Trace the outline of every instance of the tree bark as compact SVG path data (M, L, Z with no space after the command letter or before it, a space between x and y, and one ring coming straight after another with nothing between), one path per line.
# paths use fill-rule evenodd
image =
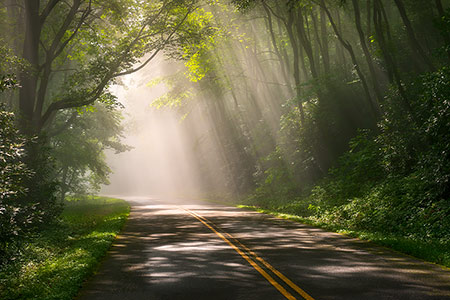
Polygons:
M25 134L33 134L32 122L34 109L36 98L36 91L39 74L39 44L41 32L41 25L39 15L39 7L40 1L24 1L25 7L25 33L22 56L30 65L30 70L21 73L19 77L22 88L20 89L19 96L19 108L21 112L21 129Z
M311 42L305 30L304 18L302 9L298 7L297 14L297 21L296 23L297 31L299 39L301 45L305 51L309 61L311 74L314 79L317 79L319 74L318 73L313 53Z
M298 106L300 111L301 123L304 124L305 118L303 108L303 104L300 97L300 83L301 85L299 70L299 47L293 31L293 27L294 19L293 10L288 11L288 19L285 25L287 30L293 52L293 67L295 87L296 94Z
M353 64L363 87L371 111L375 118L378 118L379 114L375 104L374 103L369 90L366 79L360 67L355 54L351 45L348 41L344 40L341 33L338 29L335 23L329 10L326 5L324 0L321 0L320 5L327 15L334 31L338 39L346 50L347 50L351 58Z
M328 41L328 35L326 23L326 16L323 10L321 8L320 11L320 27L321 31L322 47L323 53L322 51L324 67L326 73L329 74L331 68L330 67L330 59Z
M59 54L60 49L65 47L64 45L66 41L63 41L64 36L69 28L75 17L81 4L81 0L74 0L69 12L64 19L63 23L54 37L50 46L45 52L45 61L42 66L43 70L42 75L40 78L33 119L33 127L39 129L43 126L41 117L47 93L48 86L50 82L50 77L52 73L52 66L53 62ZM72 37L81 25L84 19L82 17L78 26L72 34ZM46 6L44 13L50 13L51 7ZM46 17L43 13L40 17L42 22ZM57 1L52 1L56 5ZM46 12L48 8L50 11Z
M291 74L290 64L289 61L289 57L286 50L286 47L282 46L281 47L280 51L284 59L286 71L287 74ZM279 36L283 36L282 27L282 23L280 19L277 19L277 23L278 31Z
M391 83L396 85L399 91L400 97L402 100L403 105L405 109L410 115L414 119L412 108L408 97L402 83L395 61L392 57L390 52L387 46L384 36L382 24L382 16L381 5L380 0L374 0L374 10L373 12L374 26L378 43L385 61L387 72L388 70L388 77Z
M371 0L367 0L366 7L367 20L366 18L367 25L366 23L367 29L367 33L370 35L372 31L371 24L372 24L371 19Z
M322 63L325 65L323 62L324 62L324 58L323 60L324 55L323 53L324 51L320 37L319 33L318 24L318 20L315 11L314 7L311 11L311 16L313 28L314 36L320 52L320 55L317 55L318 59L317 58L318 69L320 69L320 57L322 57ZM326 72L325 66L324 67L324 71Z
M363 31L361 21L359 4L359 0L352 0L353 8L354 8L355 22L357 29L361 46L363 50L369 70L371 76L373 87L377 100L374 104L378 112L380 108L379 103L382 101L383 97L375 69L371 55L366 42L366 38Z
M422 47L416 37L410 21L407 15L406 10L402 1L403 0L394 0L397 7L406 30L411 47L413 51L413 56L417 61L421 61L425 64L429 71L434 71L435 68L431 60Z
M441 18L445 15L445 13L441 0L435 0L436 9L437 9L440 19Z
M342 44L338 39L336 43L336 54L339 59L340 57L340 63L343 67L345 70L347 66L347 63L343 45ZM341 20L339 11L336 11L337 23L337 29L341 32L342 32L341 27Z
M445 16L445 11L442 4L441 0L435 0L435 3L439 18L440 19L442 20ZM445 42L445 44L450 45L450 34L449 36L448 32L442 32L443 37ZM447 52L447 56L450 62L450 49L449 49L445 52Z
M262 2L263 7L266 13L268 21L268 27L270 35L272 45L274 49L275 54L277 57L279 61L280 65L280 67L283 77L290 88L290 79L288 78L285 66L285 63L277 45L275 36L273 28L272 18L271 13L267 6L266 2Z

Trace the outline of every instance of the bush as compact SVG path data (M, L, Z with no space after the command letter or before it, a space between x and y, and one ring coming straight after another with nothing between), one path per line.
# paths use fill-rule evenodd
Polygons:
M20 235L24 229L24 225L28 223L29 216L35 208L16 201L20 198L26 195L28 191L25 185L25 181L32 176L32 172L26 167L22 160L24 153L25 138L19 134L14 124L14 114L6 110L5 106L1 104L0 111L0 208L0 262L13 245L13 241Z
M393 91L384 104L385 111L377 137L366 130L361 132L349 142L349 150L340 157L334 168L330 169L328 175L316 184L307 197L295 193L295 189L290 187L290 168L284 164L282 151L278 149L269 156L265 180L253 198L253 202L266 208L311 218L319 222L351 230L382 233L388 235L396 235L421 240L448 240L450 235L450 87L450 68L445 67L438 71L424 75L408 85L409 97L414 111L406 112L398 95Z
M341 156L338 164L320 184L313 188L310 197L303 201L309 202L315 217L325 222L356 230L368 230L425 239L431 238L444 239L450 237L450 192L449 188L450 170L450 88L450 68L443 68L436 72L424 75L410 85L409 92L413 108L413 113L406 113L395 94L388 97L385 106L387 110L380 125L381 133L376 137L370 137L365 131L350 142L350 151Z
M52 221L60 213L62 206L57 204L55 194L57 184L51 180L51 167L48 163L48 151L43 148L39 140L27 138L20 134L15 125L15 118L13 113L8 111L3 104L0 108L0 232L0 266L16 250L19 242L41 225Z

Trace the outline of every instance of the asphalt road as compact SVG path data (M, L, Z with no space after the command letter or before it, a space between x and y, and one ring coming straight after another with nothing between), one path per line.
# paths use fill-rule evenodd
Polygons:
M231 207L191 201L129 198L132 208L129 221L109 252L97 274L81 290L78 300L104 299L108 300L123 299L185 300L258 299L356 299L360 300L379 299L450 299L450 271L394 252L382 247L301 224Z

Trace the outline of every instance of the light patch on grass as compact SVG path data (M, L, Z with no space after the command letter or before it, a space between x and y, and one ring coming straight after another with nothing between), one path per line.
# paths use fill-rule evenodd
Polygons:
M122 200L100 197L93 197L85 199L69 199L61 216L61 222L51 225L37 236L28 242L21 255L16 262L10 264L5 269L0 271L0 299L56 299L60 300L71 299L76 295L83 281L93 273L99 262L109 248L115 237L121 229L129 214L129 204Z
M238 207L276 216L281 218L298 222L322 228L331 231L369 241L395 250L402 253L407 254L426 261L438 264L447 268L450 268L450 240L424 240L392 235L387 235L383 233L353 230L340 227L334 224L327 223L314 217L302 217L290 214L284 213L249 205L236 205Z

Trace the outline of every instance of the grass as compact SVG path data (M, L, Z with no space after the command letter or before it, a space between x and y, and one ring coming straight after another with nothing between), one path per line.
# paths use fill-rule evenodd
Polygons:
M405 236L388 235L384 233L353 230L351 230L321 221L316 220L312 217L302 217L295 215L249 205L236 205L238 207L276 216L281 218L295 221L322 228L326 230L340 233L349 236L373 242L376 244L384 246L405 254L407 254L426 261L441 265L450 269L450 240L442 240L432 239L424 241L419 239L404 237Z
M61 300L74 298L82 284L96 269L100 261L123 226L129 214L130 207L124 200L101 197L93 197L88 199L69 199L61 216L61 221L45 229L26 243L23 248L21 255L0 271L0 299L10 300L15 299L56 299Z

